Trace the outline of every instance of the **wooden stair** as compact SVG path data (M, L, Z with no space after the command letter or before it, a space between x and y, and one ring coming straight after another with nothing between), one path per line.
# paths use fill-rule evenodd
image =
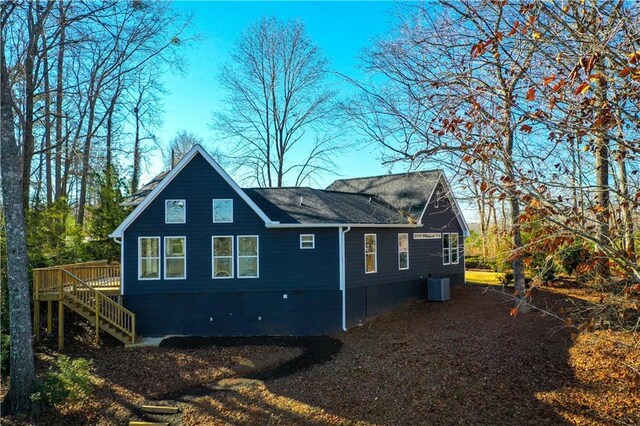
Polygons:
M98 338L99 330L103 330L125 344L132 344L136 342L135 321L135 314L128 310L105 294L98 288L93 287L73 273L61 268L63 277L62 284L62 304L89 321L96 326L96 338Z
M134 343L129 335L120 329L112 325L101 317L99 317L99 328L125 344L130 344ZM73 298L65 298L63 304L68 308L95 325L95 313L85 306L79 303Z

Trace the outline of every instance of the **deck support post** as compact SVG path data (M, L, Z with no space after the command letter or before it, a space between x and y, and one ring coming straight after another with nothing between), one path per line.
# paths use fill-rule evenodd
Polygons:
M96 293L95 302L96 303L95 310L95 328L96 334L95 338L96 344L99 343L99 337L100 325L99 321L100 301L100 295Z
M58 350L62 351L64 348L64 304L62 298L58 303Z
M50 300L48 301L47 302L47 333L50 334L52 333L53 308L52 304L54 303Z
M34 341L39 341L39 331L40 309L40 301L36 299L35 301L34 299L33 310L33 329Z
M131 337L132 339L131 344L135 344L136 342L136 318L137 317L133 316L131 322L132 320L132 333Z

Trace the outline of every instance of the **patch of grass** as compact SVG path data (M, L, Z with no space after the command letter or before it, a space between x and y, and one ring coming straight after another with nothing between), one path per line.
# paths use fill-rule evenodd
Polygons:
M469 270L465 270L465 278L467 283L477 285L487 285L502 286L502 282L501 280L504 274L499 272L483 271Z

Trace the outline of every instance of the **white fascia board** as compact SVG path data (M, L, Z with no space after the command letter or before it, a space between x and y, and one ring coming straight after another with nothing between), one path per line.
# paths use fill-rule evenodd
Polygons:
M276 228L274 229L283 228L338 228L342 227L363 228L415 228L422 227L422 224L362 224L340 223L271 223L266 225L267 228Z
M207 152L199 145L195 145L165 177L160 182L111 234L108 236L112 238L120 238L123 232L146 208L163 190L186 166L199 152L213 168L255 212L266 224L273 223L268 217L248 196L237 184Z
M452 193L446 177L443 171L440 169L438 181L432 190L427 201L419 218L418 223L423 224L423 218L427 208L429 205L435 192L438 183L442 182L446 192L447 196L451 203L453 207L454 213L463 231L463 236L467 238L470 234L468 225L462 213L456 198Z

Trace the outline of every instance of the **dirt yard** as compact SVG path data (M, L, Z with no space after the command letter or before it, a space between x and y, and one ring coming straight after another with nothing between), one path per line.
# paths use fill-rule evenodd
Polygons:
M603 331L572 336L559 320L539 313L509 316L509 298L497 291L480 287L454 288L451 301L444 303L415 302L340 335L320 338L188 339L166 341L161 348L125 349L108 340L98 348L79 338L70 343L66 354L94 359L94 395L85 401L44 410L39 424L126 424L130 420L167 421L174 425L274 424L329 425L518 424L640 424L639 336ZM149 416L138 410L143 403L179 405L180 414L167 416ZM566 295L536 290L534 301L556 306L566 302ZM57 353L39 347L38 365L41 372L46 370ZM22 423L10 418L10 424Z

